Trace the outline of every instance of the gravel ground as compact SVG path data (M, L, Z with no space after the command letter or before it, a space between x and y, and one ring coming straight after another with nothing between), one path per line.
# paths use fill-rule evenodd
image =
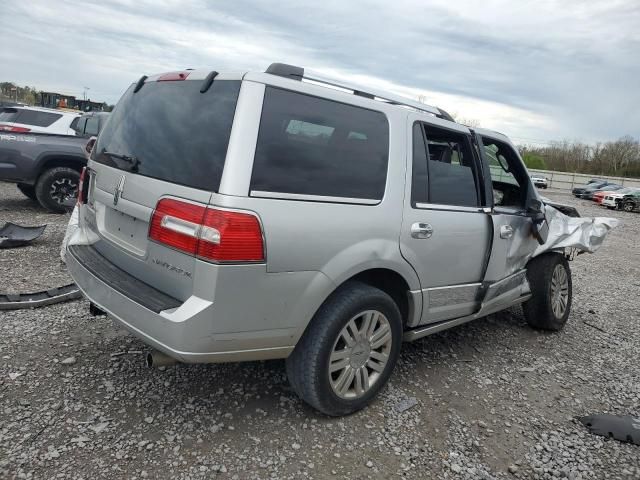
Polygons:
M624 221L595 255L581 255L572 264L574 283L574 307L565 331L553 334L535 332L526 325L518 308L406 345L390 385L368 409L340 420L321 416L300 402L288 386L282 361L219 365L180 365L162 370L148 370L143 364L143 344L102 317L89 317L85 300L31 310L0 312L0 478L232 478L339 478L552 479L640 479L640 447L591 435L574 417L601 412L640 416L640 248L640 214L607 211L590 203L552 192L548 196L577 206L583 215L611 215ZM57 254L68 217L45 214L10 185L0 184L0 224L11 219L28 224L49 223L46 234L29 248L0 251L2 290L25 291L62 284L68 280Z

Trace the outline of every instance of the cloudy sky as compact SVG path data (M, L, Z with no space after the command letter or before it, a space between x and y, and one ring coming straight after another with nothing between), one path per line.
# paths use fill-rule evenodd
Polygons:
M194 67L239 71L264 68L275 61L300 65L359 83L391 90L414 98L426 96L426 102L510 135L518 143L544 142L556 139L576 139L589 142L612 139L628 134L640 138L640 2L636 0L491 0L479 1L431 0L353 1L326 0L313 2L238 0L230 1L180 0L86 0L77 2L65 0L0 0L0 79L81 96L86 85L90 98L114 103L129 84L144 74Z

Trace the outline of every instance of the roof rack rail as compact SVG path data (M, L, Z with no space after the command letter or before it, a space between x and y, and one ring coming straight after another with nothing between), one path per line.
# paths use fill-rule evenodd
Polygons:
M380 91L343 82L339 80L326 77L319 73L296 66L280 63L272 63L265 72L271 74L280 76L291 79L300 81L304 80L346 90L350 90L355 95L371 99L380 100L390 104L410 107L416 110L426 112L446 120L456 122L445 110L387 92Z

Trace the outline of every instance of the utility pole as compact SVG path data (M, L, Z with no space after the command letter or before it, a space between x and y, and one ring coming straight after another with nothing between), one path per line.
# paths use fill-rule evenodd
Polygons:
M86 102L87 98L87 91L91 89L90 88L85 86L86 87L82 87L84 88L83 98Z

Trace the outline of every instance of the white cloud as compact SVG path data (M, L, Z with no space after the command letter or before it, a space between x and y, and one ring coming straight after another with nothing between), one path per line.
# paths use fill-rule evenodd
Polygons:
M70 1L36 0L3 4L3 20L0 24L0 79L80 95L86 85L92 98L115 102L124 89L141 75L189 67L208 67L220 70L264 69L273 60L298 64L411 96L425 95L429 101L465 118L478 119L484 127L498 129L512 136L531 139L578 138L592 142L628 134L640 137L640 94L637 86L640 70L637 54L640 49L640 7L635 0L556 1L550 0L523 3L504 0L471 1L417 0L346 2L335 0L305 4L291 0L276 3L242 0L214 5L204 0Z

